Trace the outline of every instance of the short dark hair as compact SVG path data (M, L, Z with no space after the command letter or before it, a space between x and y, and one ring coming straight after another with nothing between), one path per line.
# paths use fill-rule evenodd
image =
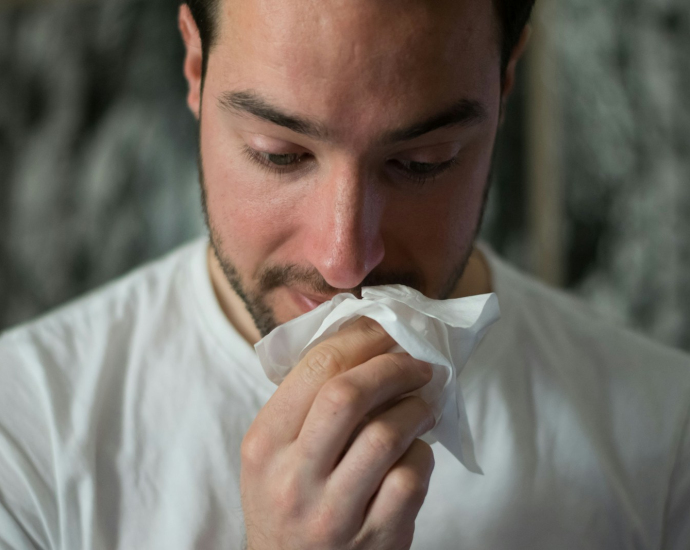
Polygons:
M493 0L498 15L502 33L501 44L501 74L504 76L511 53L517 44L524 29L529 20L535 0ZM202 81L206 73L209 53L217 38L217 14L221 0L184 0L189 7L193 17L198 27L202 44L203 63L202 72Z

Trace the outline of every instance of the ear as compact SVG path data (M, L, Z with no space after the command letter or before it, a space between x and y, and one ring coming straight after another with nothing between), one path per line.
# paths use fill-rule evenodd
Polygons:
M523 55L525 51L532 33L532 29L529 24L524 27L519 40L512 52L509 60L507 64L503 82L503 87L501 97L502 107L506 103L509 97L514 90L516 77L516 67L518 62ZM506 110L502 108L501 110L503 114Z
M201 96L202 74L202 65L203 61L201 39L196 23L187 4L181 4L178 17L179 28L185 45L186 51L184 62L184 74L187 81L189 89L187 97L187 102L190 109L198 121L199 116Z

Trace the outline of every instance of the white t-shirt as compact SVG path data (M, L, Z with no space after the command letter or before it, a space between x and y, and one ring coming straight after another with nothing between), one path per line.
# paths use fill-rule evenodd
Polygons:
M0 549L169 549L241 549L244 535L239 491L240 443L253 418L275 389L265 376L252 349L229 324L215 299L205 262L206 240L200 240L38 321L8 332L0 340ZM515 272L485 248L502 311L502 320L491 329L460 377L483 477L469 473L442 447L434 445L436 464L427 498L416 522L415 550L690 549L690 362L688 357L606 325L582 305Z

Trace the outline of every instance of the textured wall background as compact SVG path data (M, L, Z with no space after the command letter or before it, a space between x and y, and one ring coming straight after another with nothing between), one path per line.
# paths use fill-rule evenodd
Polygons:
M687 97L690 86L690 3L685 0L561 0L555 30L562 77L561 86L565 136L563 152L566 193L568 285L608 315L634 326L660 340L690 350L690 104Z
M0 329L32 317L110 279L203 231L197 193L195 124L184 103L185 84L181 74L182 45L177 33L175 0L75 0L64 5L18 4L0 8L0 187ZM552 39L558 76L550 81L562 105L559 157L562 163L564 284L611 318L633 326L666 343L690 349L690 106L683 96L690 87L690 4L685 0L560 0L546 23ZM524 77L511 103L498 149L494 185L483 235L495 248L525 269L531 268L528 211L526 109L532 99Z
M0 327L14 324L96 286L165 251L201 230L195 167L196 146L195 123L183 104L186 87L181 74L182 47L177 30L175 1L165 0L107 0L98 2L74 1L60 5L18 4L0 11L0 142Z

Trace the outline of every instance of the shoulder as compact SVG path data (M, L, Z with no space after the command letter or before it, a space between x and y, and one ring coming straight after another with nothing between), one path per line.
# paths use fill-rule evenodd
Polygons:
M170 308L185 308L185 268L205 250L205 240L198 240L173 251L162 258L142 266L122 277L37 319L14 328L0 335L0 349L7 353L11 348L24 355L58 354L79 354L79 349L104 344L101 338L113 338L119 333L133 333L139 322L149 322L152 318L164 316L170 319Z
M27 533L47 548L49 540L60 532L59 512L67 501L71 507L77 499L70 498L59 503L66 485L88 475L92 450L96 442L108 437L104 430L117 424L128 379L140 377L151 365L150 357L160 354L166 328L172 333L184 331L183 320L190 303L186 267L205 253L205 241L198 241L184 247L36 320L10 330L0 336L0 503L12 514L13 529Z
M690 470L687 459L690 448L690 357L685 353L659 344L628 329L616 326L582 301L566 293L549 287L509 266L490 252L488 256L501 309L501 325L491 341L500 351L491 356L496 380L505 389L504 396L513 418L522 416L531 420L524 430L535 435L535 441L562 442L564 464L577 455L584 478L595 479L594 473L614 482L634 504L638 513L648 515L668 506L686 518L690 501ZM677 496L668 497L669 487L678 487Z
M508 324L528 342L535 344L546 353L558 353L561 363L570 364L575 362L612 374L639 375L676 381L690 388L690 355L654 341L625 327L619 326L603 316L582 300L564 291L550 287L508 265L489 251L489 262L498 288L497 292L501 306L502 316Z
M626 328L617 326L604 318L582 301L566 293L549 287L511 267L490 253L489 259L501 308L501 333L510 344L497 360L504 362L501 375L513 379L519 375L531 381L529 390L540 394L534 398L546 400L560 411L568 410L585 430L602 435L626 448L629 456L657 456L662 448L669 460L681 437L690 411L690 355L657 343Z
M103 389L123 382L129 363L148 359L174 338L175 333L185 332L184 322L188 320L193 301L190 297L187 265L205 251L205 243L200 241L176 250L161 259L148 264L113 282L38 319L12 329L0 335L0 425L21 424L23 420L43 409L41 414L65 426L69 425L69 411L76 407L91 407L81 397L99 395Z

